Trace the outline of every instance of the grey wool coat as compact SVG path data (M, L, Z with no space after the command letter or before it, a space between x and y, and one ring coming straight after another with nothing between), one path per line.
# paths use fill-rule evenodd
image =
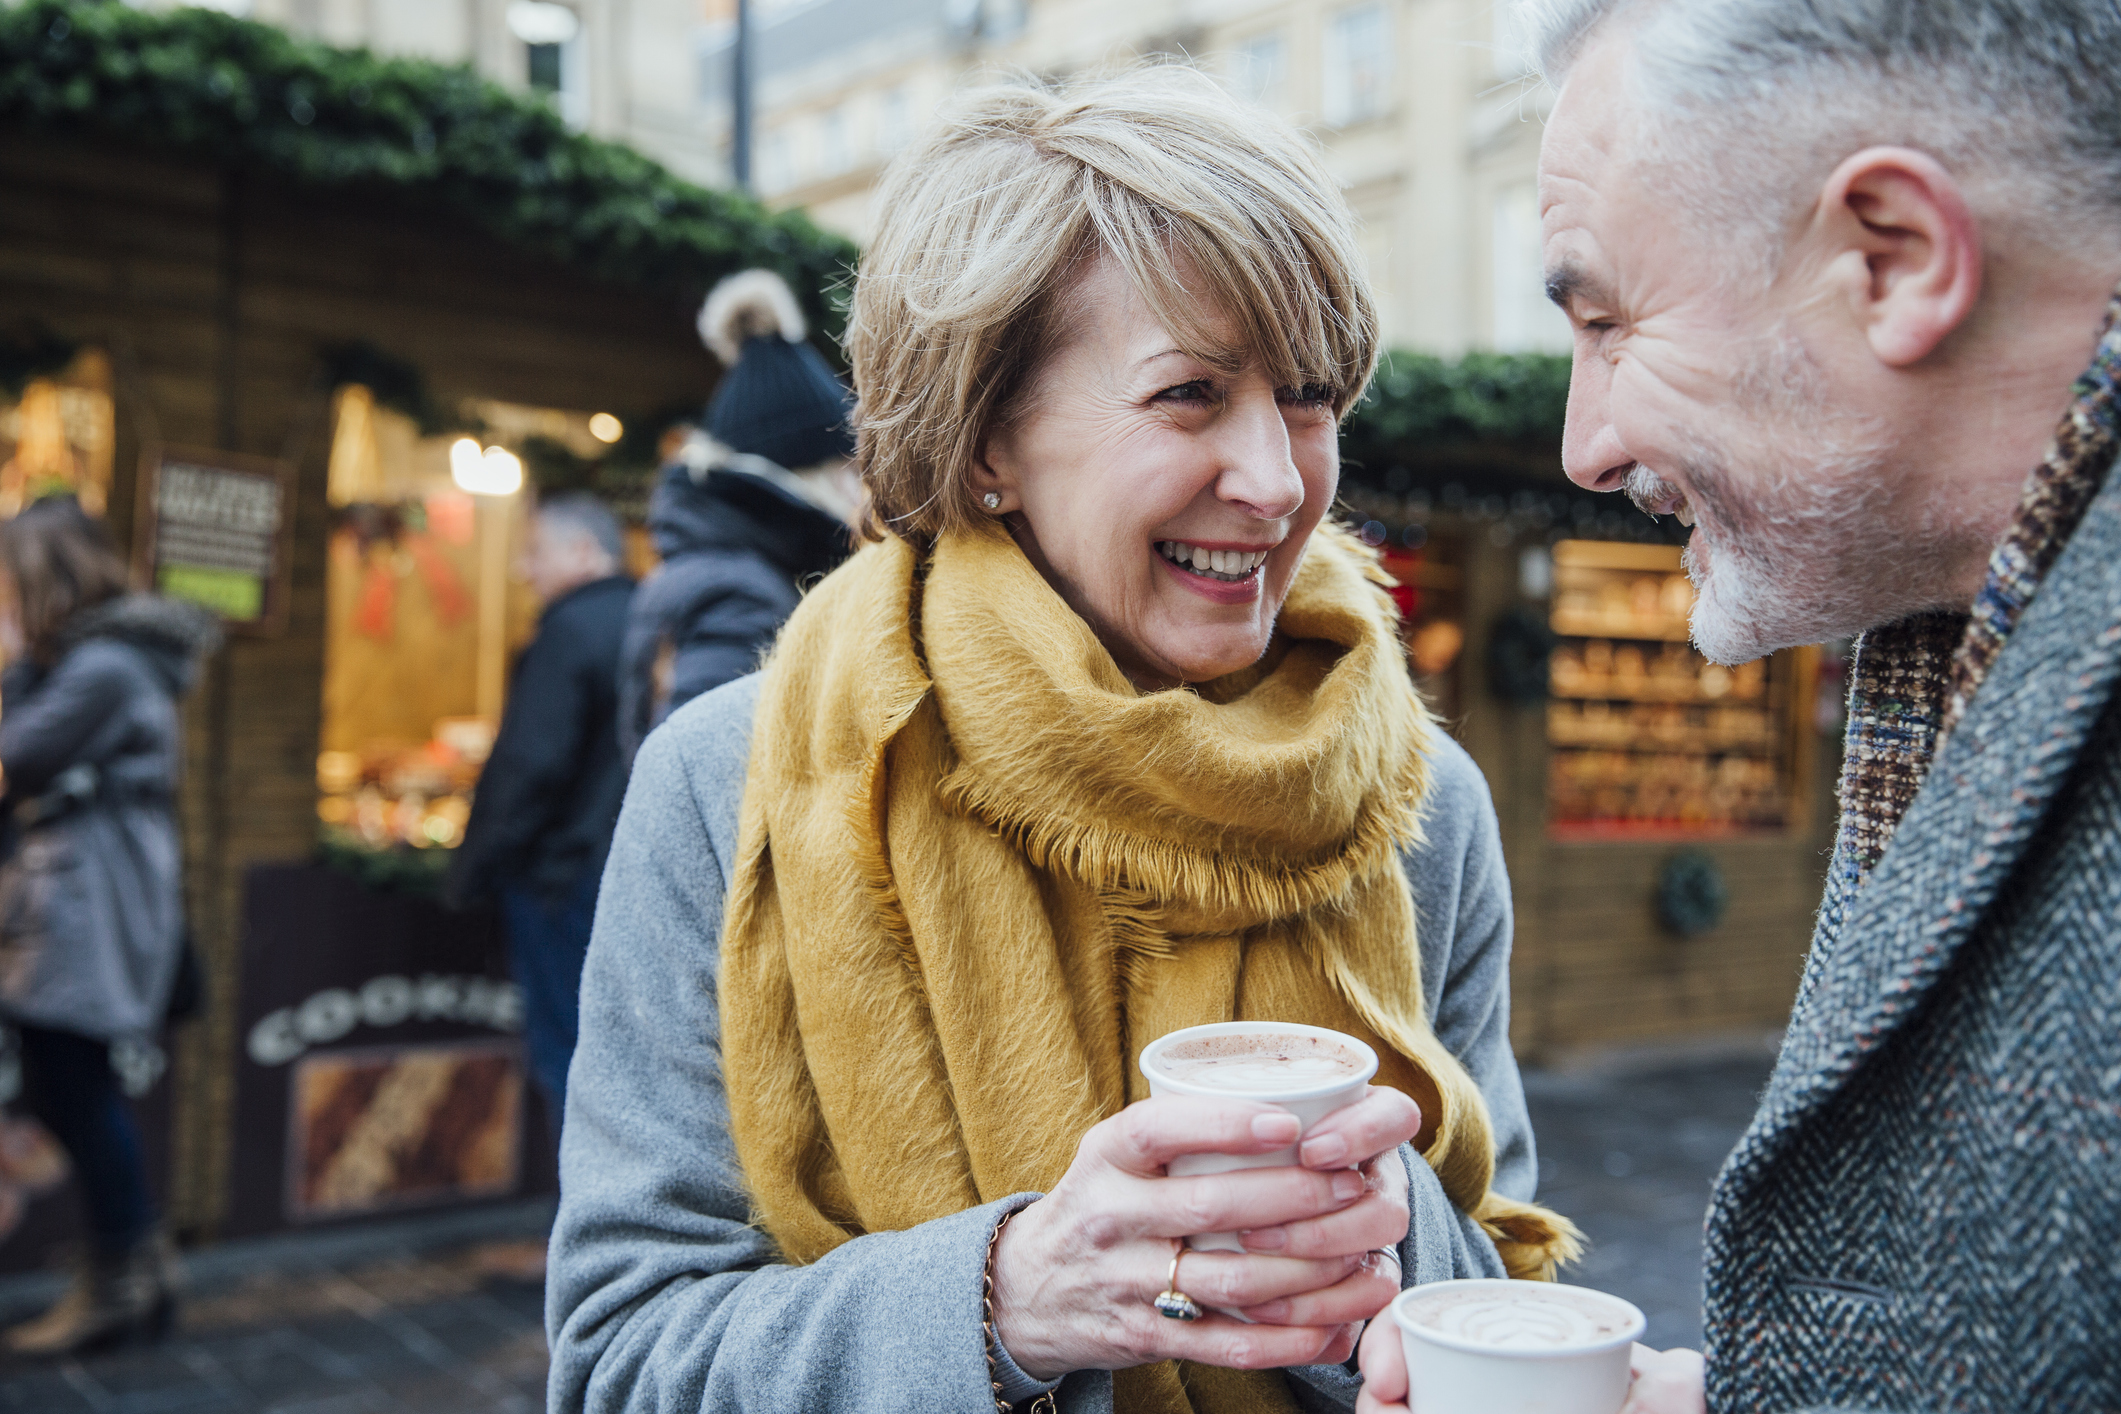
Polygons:
M1711 1409L1718 1414L1768 1414L1817 1408L2017 1414L2077 1414L2121 1410L2121 692L2121 473L2114 473L2043 582L1838 929L1822 926L1779 1063L1758 1114L1719 1179L1707 1228L1707 1322Z
M723 900L734 858L758 678L752 676L714 690L675 713L640 752L606 872L581 992L581 1032L568 1087L561 1159L562 1197L548 1267L549 1407L556 1411L785 1411L789 1413L993 1410L980 1310L987 1247L998 1220L1038 1196L1019 1194L911 1229L861 1235L810 1266L788 1266L750 1218L745 1184L729 1134L715 980ZM1443 742L1434 765L1425 843L1405 860L1414 884L1427 1006L1438 1035L1468 1067L1487 1099L1499 1146L1495 1190L1529 1200L1537 1178L1531 1133L1506 1027L1511 911L1494 813L1484 781L1463 751ZM1453 1209L1428 1165L1403 1147L1410 1177L1412 1226L1400 1255L1408 1283L1503 1273L1487 1236ZM1349 1410L1360 1379L1339 1365L1289 1371L1291 1391L1310 1410ZM1111 1376L1084 1370L1061 1381L1056 1397L1065 1414L1112 1410ZM1027 1400L1041 1390L1003 1356L999 1371L1011 1400Z
M134 594L79 612L60 627L60 656L48 667L24 660L0 676L0 759L10 814L33 799L41 809L39 822L10 828L12 850L0 873L0 1016L104 1040L145 1035L159 1029L180 954L183 923L180 846L173 799L182 754L176 703L192 682L197 657L219 639L212 617L186 603Z

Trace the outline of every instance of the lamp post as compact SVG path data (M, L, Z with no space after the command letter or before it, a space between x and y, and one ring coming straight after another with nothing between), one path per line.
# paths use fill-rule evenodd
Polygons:
M745 191L752 190L752 106L750 50L750 0L735 0L735 30L731 68L732 126L731 171L734 185Z

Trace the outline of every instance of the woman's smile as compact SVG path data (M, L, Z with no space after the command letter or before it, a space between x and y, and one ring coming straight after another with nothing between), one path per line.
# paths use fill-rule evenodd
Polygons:
M1225 542L1162 540L1155 542L1156 553L1173 579L1187 589L1217 604L1249 603L1260 595L1262 568L1274 546L1249 546Z

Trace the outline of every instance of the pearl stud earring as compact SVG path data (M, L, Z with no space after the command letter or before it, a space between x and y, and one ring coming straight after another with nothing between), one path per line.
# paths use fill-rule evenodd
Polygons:
M999 493L991 491L984 494L982 498L982 503L988 511L995 511L1000 507L1002 499Z

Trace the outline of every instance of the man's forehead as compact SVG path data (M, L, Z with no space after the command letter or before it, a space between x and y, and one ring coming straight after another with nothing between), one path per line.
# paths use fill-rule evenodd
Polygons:
M1611 271L1609 243L1635 224L1628 214L1643 198L1638 175L1627 158L1636 117L1626 91L1626 37L1623 33L1594 42L1571 73L1556 102L1543 136L1539 166L1539 190L1544 256L1550 290L1557 298L1578 293L1605 303Z
M1554 205L1585 200L1610 183L1622 164L1618 159L1632 114L1625 93L1625 45L1614 38L1593 44L1570 74L1552 109L1542 139L1539 166L1540 198L1543 212Z

